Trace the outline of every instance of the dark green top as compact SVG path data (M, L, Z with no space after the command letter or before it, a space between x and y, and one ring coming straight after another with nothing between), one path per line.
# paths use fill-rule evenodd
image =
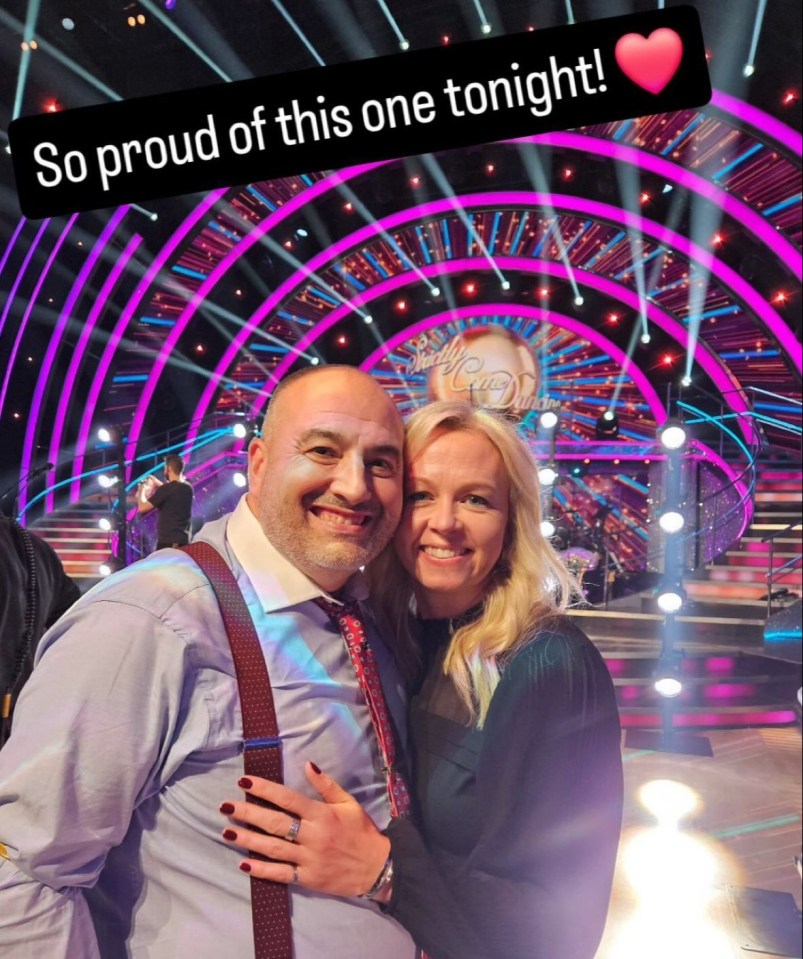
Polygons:
M411 821L396 821L389 827L396 875L390 912L405 925L433 959L592 959L604 930L621 821L622 779L619 721L612 680L598 650L567 617L556 618L505 663L483 729L476 728L441 666L451 631L447 621L428 621L422 626L426 671L409 707L414 779L421 833Z

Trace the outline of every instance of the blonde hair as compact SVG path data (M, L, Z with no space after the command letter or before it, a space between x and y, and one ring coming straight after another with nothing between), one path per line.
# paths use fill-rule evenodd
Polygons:
M499 660L532 639L544 621L562 612L581 594L579 586L541 531L541 492L536 461L511 422L498 414L463 402L439 401L415 411L406 424L405 459L409 464L437 435L446 432L472 432L486 437L499 452L510 486L509 519L503 550L484 600L481 616L456 628L442 665L472 715L481 727L500 677ZM408 676L416 668L417 654L410 607L415 583L403 568L391 543L369 569L378 617L387 635L395 635L399 662Z

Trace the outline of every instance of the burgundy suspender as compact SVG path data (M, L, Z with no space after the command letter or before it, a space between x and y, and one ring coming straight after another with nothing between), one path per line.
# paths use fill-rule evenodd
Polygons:
M197 542L181 548L197 563L207 577L217 598L233 656L241 704L244 745L244 770L246 774L283 783L281 744L268 672L253 622L234 576L219 552L207 542ZM251 878L252 915L255 953L256 959L293 959L293 945L288 886L283 884ZM260 803L257 799L248 795L248 801Z

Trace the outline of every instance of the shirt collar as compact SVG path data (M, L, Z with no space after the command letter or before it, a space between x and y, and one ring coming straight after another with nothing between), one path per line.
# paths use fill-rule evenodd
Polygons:
M320 597L340 605L344 601L330 595L298 569L269 541L243 494L229 520L226 532L229 547L253 586L263 608L268 613ZM368 593L367 582L359 570L348 581L341 592L348 600L361 600L366 598Z

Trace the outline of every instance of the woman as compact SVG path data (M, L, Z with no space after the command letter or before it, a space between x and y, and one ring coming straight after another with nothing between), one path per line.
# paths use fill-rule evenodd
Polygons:
M243 828L225 830L227 840L285 862L246 861L250 874L341 895L371 892L434 959L592 959L603 931L618 840L622 798L620 730L612 682L599 652L563 613L577 587L542 534L537 469L524 443L505 419L462 403L439 401L414 413L406 429L405 511L395 541L371 571L385 636L396 632L401 663L419 662L410 703L412 778L418 816L393 820L384 837L376 831L355 801L310 763L307 776L327 802L321 803L258 779L248 791L282 806L291 815L237 802L233 820L260 827L277 839ZM389 850L393 881L385 868L371 885Z

